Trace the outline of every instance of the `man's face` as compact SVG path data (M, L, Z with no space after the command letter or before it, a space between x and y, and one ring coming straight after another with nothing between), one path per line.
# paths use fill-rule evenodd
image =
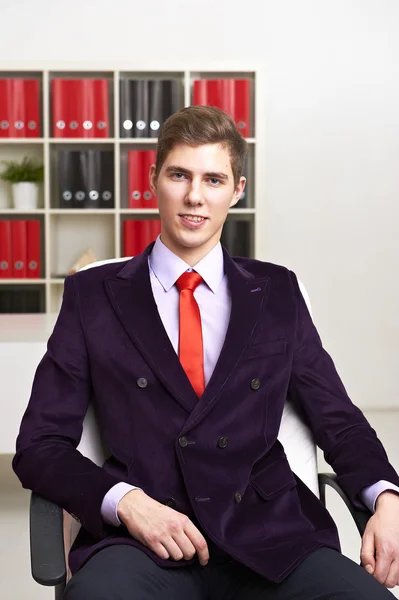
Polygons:
M175 146L166 159L156 180L155 175L155 165L152 166L150 174L151 188L158 201L162 228L161 239L167 247L190 264L195 264L213 248L219 240L229 208L237 203L245 186L245 178L241 177L239 184L235 187L228 150L217 144L207 144L196 147L181 144Z

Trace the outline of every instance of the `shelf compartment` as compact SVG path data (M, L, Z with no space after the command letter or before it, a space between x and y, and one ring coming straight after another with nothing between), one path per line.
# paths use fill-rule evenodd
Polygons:
M23 279L19 284L17 279L14 283L5 284L0 279L0 313L4 314L27 313L42 313L46 311L45 302L45 285L35 280L30 280L29 284Z
M48 91L49 105L49 129L53 138L62 139L85 138L89 139L109 137L114 137L114 73L109 71L88 71L72 72L52 71L49 75L49 87Z
M43 164L44 162L43 145L31 143L27 145L25 145L23 140L19 140L19 144L0 144L0 166L1 172L4 168L4 165L1 165L2 161L21 161L25 156L36 159ZM0 210L13 209L12 188L11 184L0 180ZM45 205L44 202L44 185L40 182L39 189L38 208L43 209Z
M156 138L163 123L169 116L184 106L184 72L158 73L137 73L121 72L119 76L119 137L124 138Z
M80 214L58 214L50 216L50 279L64 278L83 252L90 248L94 253L97 261L115 257L115 217L104 212L104 214L87 214L82 210Z
M107 212L115 208L115 163L114 146L110 144L99 145L87 143L87 145L67 144L51 146L50 156L51 168L50 173L51 209L75 210L79 211L94 210L99 211L103 210Z
M236 215L230 213L228 216L222 231L221 242L232 256L254 257L254 215L249 214L245 215L244 214Z
M0 80L16 80L5 82L0 85L0 92L6 99L11 100L11 106L2 105L5 112L0 111L0 141L6 141L16 139L25 143L26 142L36 141L43 136L43 75L40 71L0 71Z

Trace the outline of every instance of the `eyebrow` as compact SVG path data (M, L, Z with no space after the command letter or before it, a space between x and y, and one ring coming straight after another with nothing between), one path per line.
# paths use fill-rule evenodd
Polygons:
M169 165L171 166L167 167L166 172L170 173L173 172L177 172L189 175L193 175L191 171L183 167L181 167L177 165ZM228 175L222 172L206 172L204 175L209 178L215 178L223 180L228 180Z

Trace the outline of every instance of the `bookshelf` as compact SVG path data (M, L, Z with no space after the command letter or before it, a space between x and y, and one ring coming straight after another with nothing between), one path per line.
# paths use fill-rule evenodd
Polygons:
M38 69L14 68L8 70L0 65L0 78L37 78L40 83L40 111L41 125L40 138L0 138L0 160L15 160L27 156L41 159L44 165L45 177L40 189L38 210L20 211L12 208L11 187L0 180L0 219L39 219L41 226L41 271L39 279L0 279L0 298L12 290L15 298L29 290L36 290L38 297L37 306L33 312L56 313L60 308L65 274L85 249L92 248L98 260L122 256L123 223L125 219L158 218L157 208L134 209L127 206L127 154L129 150L156 149L156 137L134 138L123 137L120 122L120 82L127 79L172 79L179 82L181 94L181 106L190 106L193 102L193 82L199 79L251 79L251 108L252 130L246 139L249 145L249 154L247 170L248 190L245 207L240 207L240 203L230 211L228 220L234 219L247 224L249 235L248 256L258 257L257 219L260 184L258 122L262 119L258 69L245 69L235 70L230 67L212 65L210 69L182 70L164 70L147 68L112 69L90 68L61 68ZM60 149L99 149L112 151L114 163L114 204L112 208L87 209L59 208L56 201L57 171L55 167L55 159ZM71 79L90 78L103 78L108 80L109 92L109 138L61 138L53 136L52 91L52 81L57 78Z

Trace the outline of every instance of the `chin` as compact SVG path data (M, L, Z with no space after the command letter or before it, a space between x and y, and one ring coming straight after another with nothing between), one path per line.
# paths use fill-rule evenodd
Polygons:
M208 239L199 238L193 239L187 239L187 237L184 237L184 239L180 238L176 241L176 243L186 248L197 248L202 246L208 242Z

